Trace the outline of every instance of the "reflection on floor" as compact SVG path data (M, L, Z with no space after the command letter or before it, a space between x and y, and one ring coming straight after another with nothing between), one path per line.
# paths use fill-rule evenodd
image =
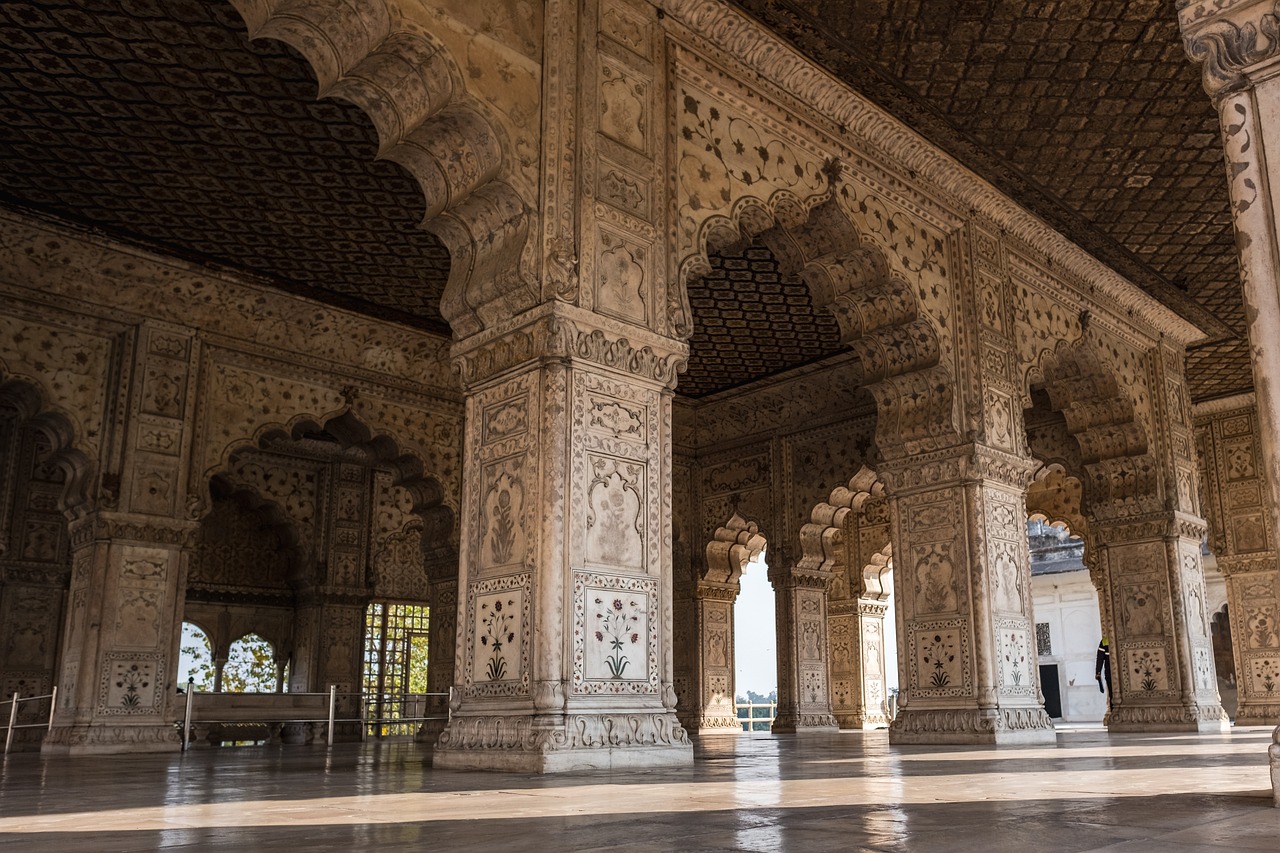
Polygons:
M787 736L751 735L704 740L693 768L548 777L432 771L421 748L405 743L321 747L227 748L180 755L65 759L15 753L0 771L0 848L28 851L202 849L326 851L421 849L452 851L594 850L813 851L1236 851L1280 849L1280 810L1272 808L1266 757L1271 730L1256 727L1220 736L1110 736L1098 730L1063 730L1055 747L890 747L885 733Z

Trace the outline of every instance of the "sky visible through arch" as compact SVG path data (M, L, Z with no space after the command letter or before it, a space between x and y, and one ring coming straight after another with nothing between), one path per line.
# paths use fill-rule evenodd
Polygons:
M735 604L735 695L745 698L749 690L766 697L777 688L775 594L767 575L767 563L764 554L744 566L740 582L740 593ZM898 684L896 623L893 598L891 594L885 618L885 674L887 688L894 689ZM892 590L892 571L885 578L885 585Z

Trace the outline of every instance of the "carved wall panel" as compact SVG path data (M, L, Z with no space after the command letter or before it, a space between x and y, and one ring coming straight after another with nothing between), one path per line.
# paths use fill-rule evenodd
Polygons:
M531 638L530 601L530 576L526 573L471 582L468 588L464 644L471 653L465 657L465 667L461 684L470 696L515 696L529 694L530 675L529 663Z
M1264 477L1258 438L1257 416L1252 398L1237 398L1197 407L1195 421L1201 503L1208 523L1210 548L1226 578L1236 681L1238 691L1236 724L1269 723L1280 713L1280 679L1275 674L1280 656L1280 595L1270 508L1274 493Z
M653 579L580 572L574 575L574 645L573 691L582 694L659 694L658 641L658 584Z
M665 432L659 421L662 405L658 392L630 386L602 375L579 370L573 380L574 429L581 437L581 451L573 455L572 470L576 505L585 509L584 516L575 525L574 549L583 565L657 574L660 565L657 556L662 552L663 510L670 511L669 499L663 497L661 448L656 439Z

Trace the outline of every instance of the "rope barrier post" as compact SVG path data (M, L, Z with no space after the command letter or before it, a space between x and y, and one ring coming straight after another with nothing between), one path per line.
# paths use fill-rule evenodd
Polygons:
M5 755L9 754L16 722L19 699L19 693L15 691L12 697L12 701L4 750Z
M182 752L189 748L191 724L193 712L194 698L194 679L190 677L187 683L186 702L184 712L184 718Z
M336 685L331 684L330 688L329 709L327 735L327 745L332 748L334 741L334 734L336 703Z
M361 743L367 742L368 720L368 702L366 697L362 694L360 700L360 709L359 713L360 719L360 723Z
M51 733L53 726L57 700L58 687L54 685L50 698L51 702L49 716L46 733Z

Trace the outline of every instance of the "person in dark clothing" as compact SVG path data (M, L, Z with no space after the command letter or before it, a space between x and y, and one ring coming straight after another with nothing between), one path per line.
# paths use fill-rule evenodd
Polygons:
M1103 636L1097 650L1095 670L1095 677L1098 682L1100 691L1106 694L1108 707L1110 711L1112 695L1112 676L1110 664L1109 644L1107 638Z

